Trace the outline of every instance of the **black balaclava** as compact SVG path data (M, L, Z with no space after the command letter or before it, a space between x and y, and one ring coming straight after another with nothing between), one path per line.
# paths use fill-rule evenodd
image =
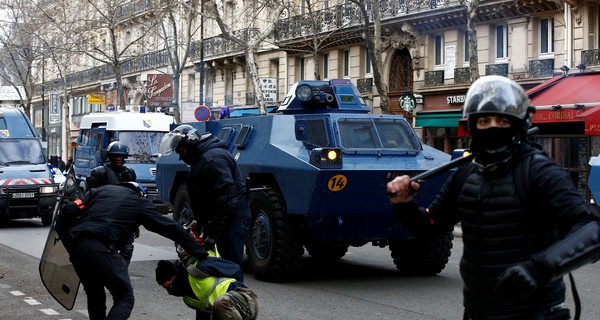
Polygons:
M506 128L494 127L481 130L473 126L470 130L473 138L470 147L471 151L477 155L476 162L484 166L506 162L512 157L521 142L521 135L516 122L511 120L511 127Z

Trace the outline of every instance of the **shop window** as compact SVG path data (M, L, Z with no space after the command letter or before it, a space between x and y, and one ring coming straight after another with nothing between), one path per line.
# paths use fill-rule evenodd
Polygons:
M329 69L329 57L327 53L324 53L322 57L322 69L323 67L322 74L322 78L324 79L328 79L329 77L328 71Z
M588 136L569 135L568 136L550 137L540 137L536 138L536 142L540 143L544 149L568 174L574 184L581 193L585 194L587 183L587 163L589 159L589 149Z
M349 77L350 63L350 57L349 50L344 50L343 53L343 77Z

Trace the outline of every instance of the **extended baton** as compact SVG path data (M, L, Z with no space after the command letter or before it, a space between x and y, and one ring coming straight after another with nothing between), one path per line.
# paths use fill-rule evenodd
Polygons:
M474 153L470 153L464 156L455 159L447 163L432 169L424 172L415 176L410 179L410 182L416 182L420 183L430 178L440 174L455 167L457 167L469 162L474 158ZM533 135L539 131L539 127L533 127L527 130L527 138Z

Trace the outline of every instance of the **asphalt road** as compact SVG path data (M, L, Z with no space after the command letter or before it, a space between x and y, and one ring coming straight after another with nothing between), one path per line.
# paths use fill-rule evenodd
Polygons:
M458 272L458 262L462 249L462 242L456 238L450 262L441 274L431 277L403 277L396 271L387 248L367 246L350 249L347 255L338 262L327 265L316 264L307 256L304 260L304 270L301 278L291 283L268 283L255 280L252 275L246 274L246 284L257 292L260 306L259 319L319 320L376 319L428 320L439 319L462 319L461 281ZM81 288L75 307L70 311L64 309L47 293L39 277L38 271L39 259L48 231L38 219L9 222L0 226L0 319L87 319L85 294ZM130 269L136 300L131 319L194 319L194 312L186 307L179 298L170 296L154 281L154 269L158 259L176 259L171 241L142 229L142 237L136 241L136 247ZM594 264L578 270L575 275L584 310L582 319L600 319L600 306L597 302L600 285L600 265ZM572 308L573 304L570 295L566 305Z

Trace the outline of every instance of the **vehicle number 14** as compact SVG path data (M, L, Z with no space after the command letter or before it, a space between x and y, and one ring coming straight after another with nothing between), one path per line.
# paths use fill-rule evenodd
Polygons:
M335 192L342 190L345 187L347 183L347 178L343 175L336 175L329 179L328 186L329 190Z

